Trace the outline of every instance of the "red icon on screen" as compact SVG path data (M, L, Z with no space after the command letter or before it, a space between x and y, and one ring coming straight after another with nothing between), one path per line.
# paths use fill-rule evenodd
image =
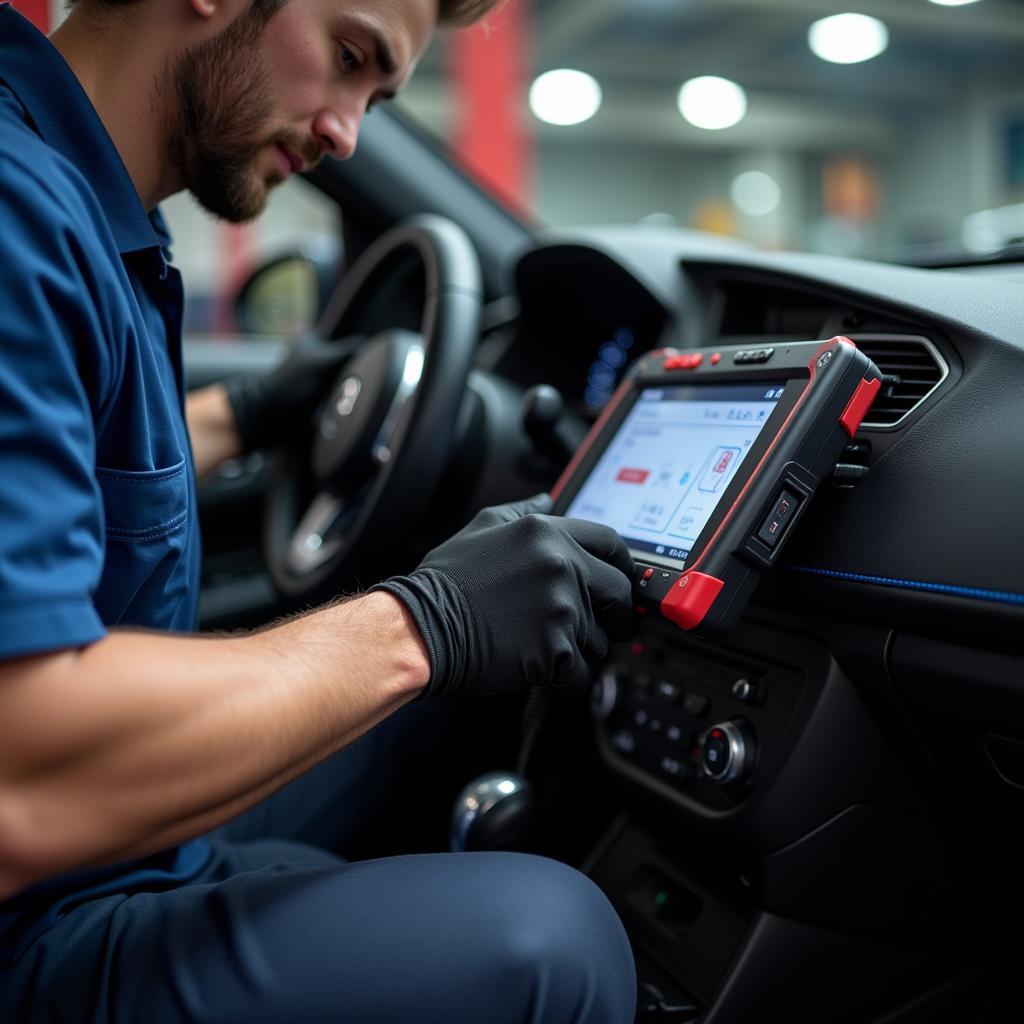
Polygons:
M625 467L620 469L616 477L617 481L626 483L637 484L642 484L647 480L650 475L650 470Z
M726 448L723 452L719 460L714 467L713 472L722 474L727 472L735 455L732 450Z

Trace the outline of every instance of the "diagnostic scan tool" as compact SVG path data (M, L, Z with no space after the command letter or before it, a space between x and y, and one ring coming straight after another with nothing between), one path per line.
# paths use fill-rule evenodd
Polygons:
M646 354L634 364L554 488L555 513L609 525L622 536L638 564L634 590L640 608L657 607L666 619L699 635L723 635L736 626L761 575L773 565L820 482L831 473L881 387L881 373L847 337L827 341L780 343L774 346L677 351L668 348Z

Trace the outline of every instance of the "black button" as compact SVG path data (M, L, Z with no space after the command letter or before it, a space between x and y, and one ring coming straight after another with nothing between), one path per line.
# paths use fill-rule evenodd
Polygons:
M669 724L666 730L666 737L669 742L682 745L685 744L685 735L681 727L676 724Z
M661 758L659 765L661 772L665 775L675 780L680 780L688 778L690 771L688 765L676 758L669 756L665 756Z
M633 752L636 746L636 742L634 736L630 733L626 731L620 731L615 734L611 740L613 746L622 753L629 754Z
M757 534L758 538L766 544L769 548L774 549L781 540L801 500L800 496L786 488L782 488L774 501Z
M681 687L677 684L668 680L662 679L658 679L655 685L655 693L660 699L669 703L674 704L679 700L681 693Z
M745 678L739 678L732 684L732 693L738 700L749 703L756 702L757 692L755 684Z
M752 352L748 350L742 350L734 353L733 359L734 363L740 364L752 362Z
M687 692L683 699L683 709L686 714L693 716L699 717L704 715L708 708L709 702L708 698L700 694L692 692Z

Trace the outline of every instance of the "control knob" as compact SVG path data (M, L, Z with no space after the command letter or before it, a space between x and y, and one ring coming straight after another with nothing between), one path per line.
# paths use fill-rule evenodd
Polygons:
M591 705L594 716L601 719L607 719L615 709L619 695L619 681L618 672L613 667L606 667L595 682L591 695Z
M714 725L706 731L701 741L701 760L704 773L718 784L725 785L741 781L751 773L756 757L756 746L752 729L744 722L737 720L729 720Z

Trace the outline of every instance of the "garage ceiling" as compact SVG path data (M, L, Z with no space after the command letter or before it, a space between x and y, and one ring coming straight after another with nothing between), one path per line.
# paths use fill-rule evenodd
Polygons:
M538 133L546 142L584 140L722 149L771 144L777 148L826 148L836 145L887 146L911 120L955 102L969 90L1024 95L1024 0L988 0L962 7L942 7L923 0L534 0L532 14L533 72L572 66L596 76L605 92L600 116L570 129L538 125ZM890 28L890 46L880 57L862 64L842 66L823 62L808 50L807 27L819 17L851 10L881 18ZM709 132L687 126L675 109L675 96L684 79L709 73L734 79L747 89L750 103L747 119L727 132ZM443 131L448 109L444 84L443 41L433 45L409 91L408 107L436 128Z

